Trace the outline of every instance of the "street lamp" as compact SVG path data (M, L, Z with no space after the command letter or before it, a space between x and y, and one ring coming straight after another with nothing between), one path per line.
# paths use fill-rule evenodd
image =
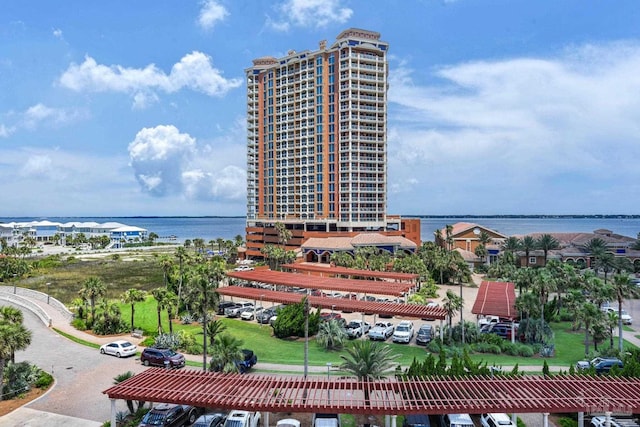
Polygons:
M52 283L48 282L46 283L47 295L47 304L51 303L50 302L50 299L49 288L51 284Z

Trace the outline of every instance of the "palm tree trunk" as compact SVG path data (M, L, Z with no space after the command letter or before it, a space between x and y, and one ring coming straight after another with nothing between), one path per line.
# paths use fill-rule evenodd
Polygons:
M161 316L161 308L159 304L158 305L157 312L158 328L158 332L161 333L162 333Z
M207 293L205 289L204 293L203 310L203 371L207 371L207 325L208 321L207 316Z
M618 344L618 349L621 354L623 350L623 324L621 315L622 309L622 299L618 297L618 327L619 331Z

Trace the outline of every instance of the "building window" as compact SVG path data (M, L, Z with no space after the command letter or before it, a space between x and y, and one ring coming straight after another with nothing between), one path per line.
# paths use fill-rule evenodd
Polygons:
M536 264L537 257L536 259L536 257L529 257L529 264Z

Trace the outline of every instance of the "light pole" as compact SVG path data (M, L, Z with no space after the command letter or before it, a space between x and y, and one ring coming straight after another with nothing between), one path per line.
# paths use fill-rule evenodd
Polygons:
M260 296L260 306L263 307L263 299L264 295L262 293ZM263 323L259 321L258 323L260 324L260 328L262 328L263 324ZM258 320L257 317L257 313L255 313L256 320ZM264 313L264 308L262 308L262 313Z
M462 345L464 348L465 342L465 329L463 315L464 301L463 297L462 280L460 280L460 305L461 303L460 312L460 317L461 323L460 321L461 329L461 337Z
M50 302L50 299L49 288L51 284L52 283L48 282L46 283L47 295L47 304L51 303Z

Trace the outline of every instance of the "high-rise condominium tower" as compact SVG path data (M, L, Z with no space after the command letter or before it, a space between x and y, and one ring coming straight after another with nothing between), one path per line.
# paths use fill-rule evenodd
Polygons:
M277 222L285 223L293 232L292 246L297 246L306 234L318 232L333 234L371 231L400 231L400 218L387 218L387 103L388 73L387 54L389 46L377 32L351 28L342 32L331 46L322 40L317 51L291 51L283 58L263 57L253 61L253 66L246 69L247 89L247 248L250 256L264 243L276 243L264 235Z

